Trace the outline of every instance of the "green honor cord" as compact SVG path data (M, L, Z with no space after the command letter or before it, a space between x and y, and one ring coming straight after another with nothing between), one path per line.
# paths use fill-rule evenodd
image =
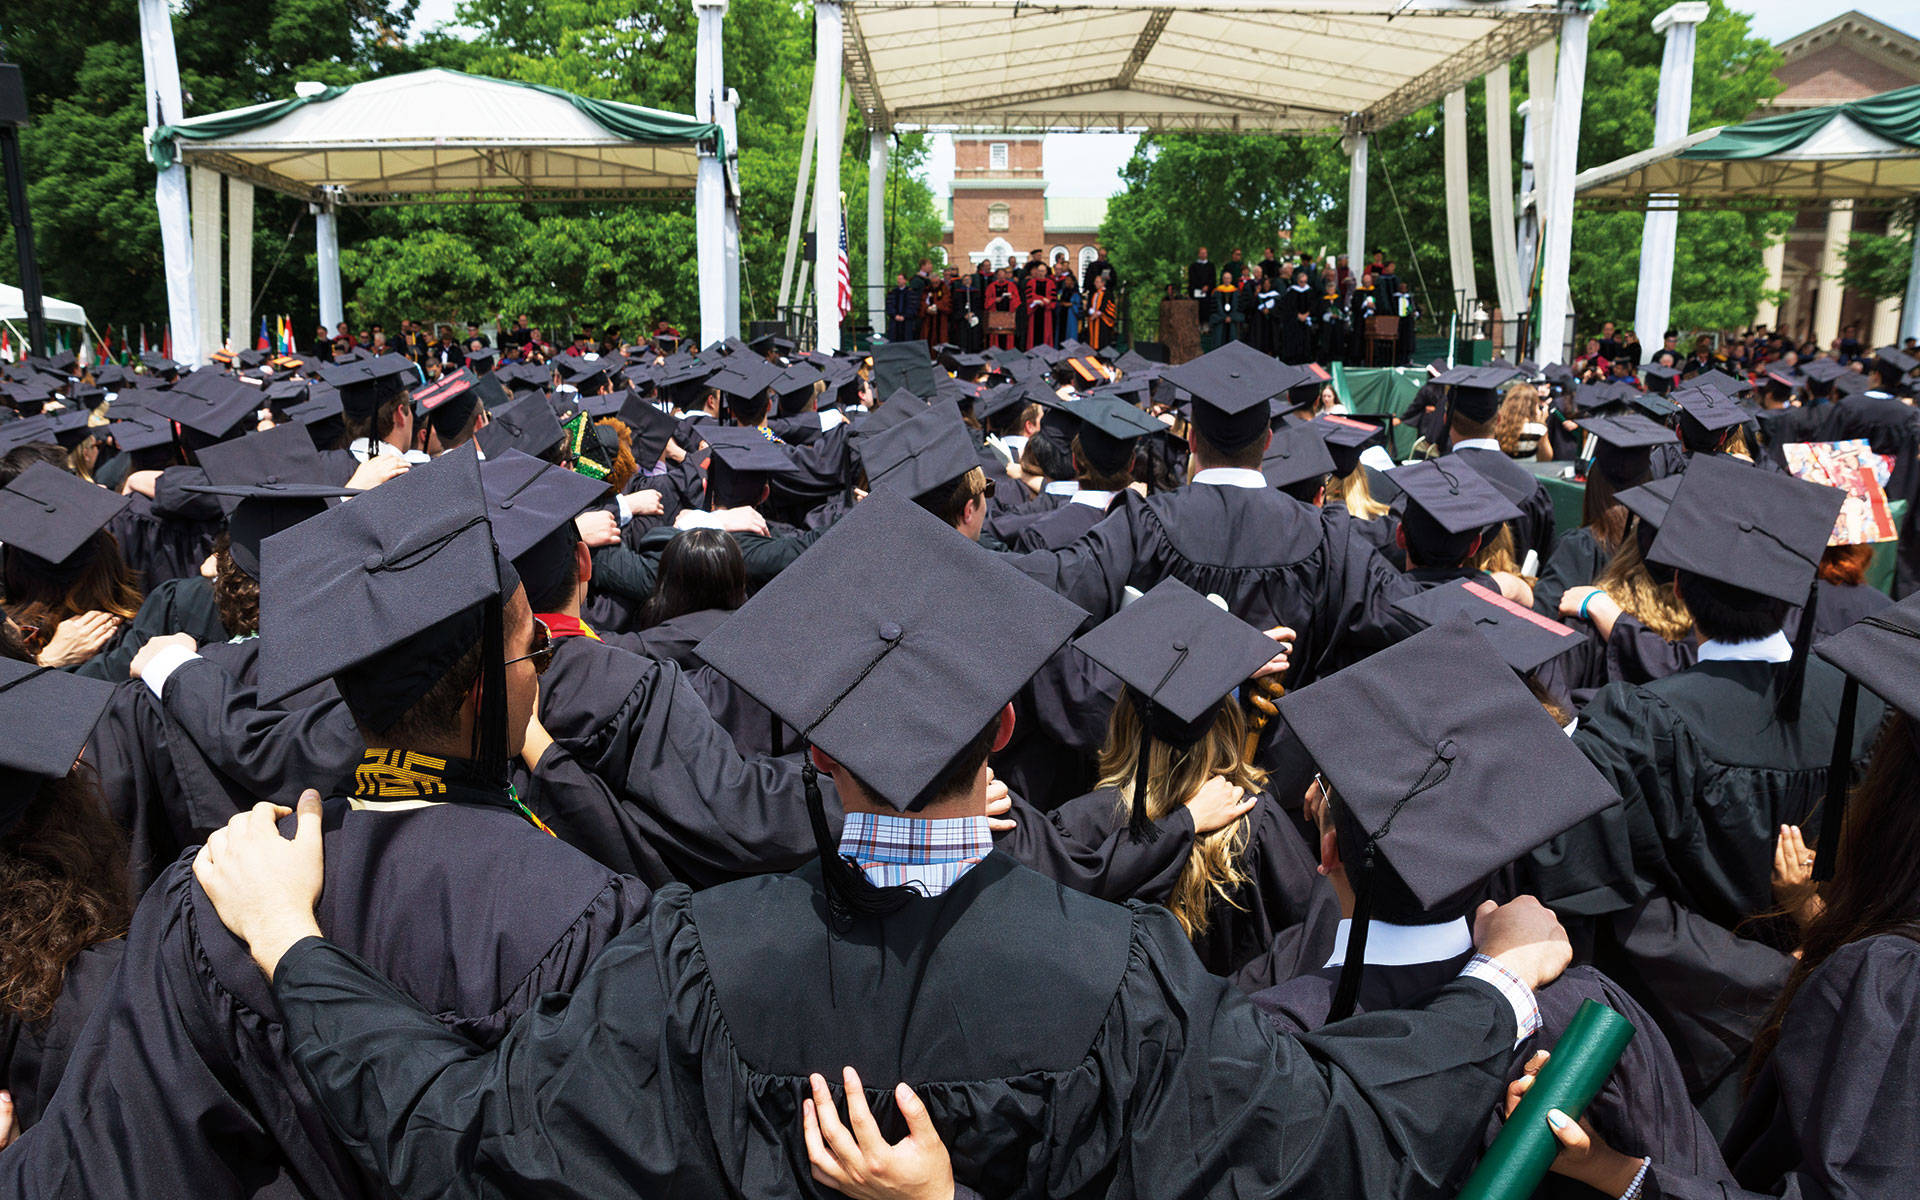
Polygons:
M1634 1026L1617 1012L1590 999L1584 1002L1552 1050L1549 1059L1461 1191L1459 1200L1524 1200L1541 1184L1561 1147L1547 1121L1548 1110L1557 1109L1577 1121L1611 1073L1635 1033Z

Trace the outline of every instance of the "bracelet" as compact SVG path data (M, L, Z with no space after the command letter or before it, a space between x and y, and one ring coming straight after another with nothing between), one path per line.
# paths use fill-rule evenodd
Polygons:
M1587 619L1588 615L1588 608L1595 596L1601 594L1597 589L1588 593L1583 599L1578 609L1577 615L1581 619Z
M1651 1157L1643 1158L1640 1168L1626 1190L1620 1195L1619 1200L1639 1200L1647 1177L1651 1167Z

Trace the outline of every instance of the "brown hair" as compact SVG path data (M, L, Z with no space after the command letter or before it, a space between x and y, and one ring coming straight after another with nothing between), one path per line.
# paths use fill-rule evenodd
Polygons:
M1085 451L1080 438L1076 433L1071 446L1078 477L1082 486L1091 490L1116 492L1126 489L1133 481L1131 454L1126 466L1116 472L1108 472L1101 469Z
M1538 392L1531 384L1519 383L1508 389L1494 419L1494 436L1503 452L1511 456L1519 453L1519 443L1526 424L1532 420L1538 403Z
M1267 446L1267 437L1256 437L1251 443L1230 453L1224 452L1213 445L1197 426L1190 425L1189 433L1194 445L1194 458L1206 460L1208 466L1258 470L1262 464Z
M1873 558L1874 548L1871 544L1851 544L1847 545L1829 545L1823 554L1818 569L1818 578L1839 587L1852 587L1863 583Z
M1593 470L1587 474L1583 498L1582 525L1590 531L1599 547L1610 552L1616 550L1621 544L1633 513L1616 499L1618 489L1601 471Z
M616 418L608 417L594 422L598 426L610 427L615 431L618 441L618 450L609 470L607 482L615 495L623 494L627 485L638 472L639 466L632 450L632 432L625 422Z
M1668 641L1677 641L1693 633L1693 618L1669 586L1660 584L1650 575L1643 557L1638 537L1625 537L1606 569L1594 584L1627 613L1633 616L1655 634Z
M62 564L51 564L12 548L5 552L4 580L11 616L20 626L35 630L27 639L27 647L35 654L44 649L61 621L85 612L102 611L129 621L138 613L142 600L138 573L126 567L115 538L102 529Z
M1827 960L1850 943L1883 934L1900 934L1920 941L1920 827L1920 728L1903 712L1892 708L1864 778L1852 791L1842 829L1821 831L1819 853L1839 855L1839 870L1819 891L1825 907L1806 929L1800 956L1754 1044L1746 1078L1749 1085L1778 1042L1781 1022L1801 987Z
M258 582L235 564L231 556L229 534L223 531L215 541L216 571L213 588L217 611L221 624L232 637L258 632L260 591Z
M984 468L975 466L960 477L951 488L944 491L937 490L916 498L916 502L948 524L957 528L968 504L985 493L988 487Z
M1149 817L1155 821L1185 804L1211 777L1220 776L1252 793L1262 789L1267 772L1244 759L1245 719L1237 703L1224 703L1207 733L1192 747L1178 749L1156 739L1150 755L1146 806ZM1196 839L1167 904L1191 938L1205 933L1210 924L1210 905L1215 898L1238 908L1233 891L1249 879L1240 861L1251 837L1248 819L1243 817L1227 827ZM1120 820L1125 821L1131 814L1134 775L1138 765L1142 722L1130 697L1123 697L1110 718L1108 735L1098 757L1099 787L1117 789Z

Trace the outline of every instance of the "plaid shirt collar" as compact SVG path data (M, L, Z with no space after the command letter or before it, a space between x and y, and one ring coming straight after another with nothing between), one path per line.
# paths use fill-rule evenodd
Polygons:
M880 887L911 885L927 896L939 896L994 849L990 828L986 816L945 819L921 819L895 815L856 812L846 814L839 850L842 856L853 859L870 881Z

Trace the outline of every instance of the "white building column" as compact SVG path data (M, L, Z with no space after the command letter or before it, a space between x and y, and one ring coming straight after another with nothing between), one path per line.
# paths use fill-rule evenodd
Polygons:
M1466 93L1462 87L1447 93L1443 100L1444 183L1449 253L1452 276L1452 287L1463 325L1469 320L1477 299L1471 229L1469 168L1467 154Z
M1368 135L1363 132L1352 132L1343 138L1343 147L1350 157L1347 239L1347 250L1349 265L1356 282L1368 260L1365 243L1367 192Z
M344 318L336 217L331 202L317 206L311 206L315 219L318 290L318 321L327 328L328 336L334 335L337 326Z
M695 186L697 276L699 291L699 346L706 347L726 338L725 235L726 186L724 148L716 144L699 151ZM728 0L692 0L697 22L694 97L695 119L718 124L721 103L721 37Z
M1902 342L1908 337L1920 337L1920 225L1916 225L1912 236L1913 255L1901 310L1899 336Z
M1540 337L1535 360L1542 366L1567 361L1568 319L1572 310L1569 284L1577 154L1591 12L1575 11L1563 15L1553 103L1552 130L1547 146L1549 163L1541 226L1541 258Z
M195 348L203 361L222 346L221 281L221 244L222 176L209 167L194 167L189 170L193 256L199 268L194 277L194 322L200 338Z
M1845 265L1845 252L1851 237L1853 212L1851 199L1830 201L1825 237L1817 271L1816 294L1812 326L1812 340L1823 350L1838 336L1844 287L1838 277Z
M256 336L253 325L252 300L252 273L254 198L254 185L237 178L227 178L228 237L228 267L229 331L236 351L251 348L255 345Z
M866 306L874 335L885 336L888 329L885 316L886 274L885 196L888 170L888 132L882 129L869 130L866 247Z
M186 169L178 160L156 175L156 205L161 233L171 341L176 359L193 366L200 361L194 306L194 266ZM146 97L146 118L149 129L183 120L182 96L168 0L138 0Z
M1762 263L1766 276L1761 300L1757 304L1754 319L1754 324L1766 326L1770 330L1778 328L1780 316L1780 305L1775 297L1783 285L1786 241L1782 236L1771 239L1762 251Z
M1689 131L1697 26L1708 17L1709 5L1699 0L1688 0L1665 9L1652 20L1653 32L1666 34L1654 118L1653 146L1660 146L1685 136ZM1644 221L1634 328L1643 345L1659 345L1670 320L1671 292L1677 236L1678 196L1656 196L1650 199Z
M1512 165L1510 68L1504 62L1485 76L1489 209L1492 263L1498 305L1505 324L1495 329L1494 342L1502 356L1514 356L1514 324L1524 307L1524 286L1518 263Z
M840 113L844 26L839 0L815 0L815 59L813 83L816 111L822 115L817 134L814 198L816 256L814 270L816 332L815 349L826 354L839 350L841 342L838 315L838 279L836 266L841 225L839 171L845 121L828 115Z

